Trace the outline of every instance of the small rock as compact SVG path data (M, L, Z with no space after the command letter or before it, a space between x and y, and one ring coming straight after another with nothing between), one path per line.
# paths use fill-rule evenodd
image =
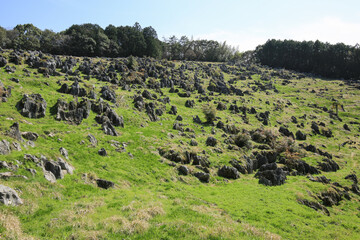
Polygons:
M5 155L10 154L11 150L10 148L10 144L7 140L3 140L1 141L0 142L0 155Z
M103 148L101 148L98 152L99 155L102 156L107 156L107 151Z
M190 146L198 146L198 142L193 139L191 139L190 144Z
M0 185L0 202L6 205L10 205L15 206L23 204L23 203L22 199L18 196L17 192L11 188L3 185Z
M186 166L182 165L178 168L179 174L184 175L188 175L189 174L189 170Z
M217 142L217 141L213 136L212 138L211 136L207 138L206 143L207 146L212 146L212 147L216 146Z
M52 161L46 161L44 165L45 170L50 172L54 175L56 179L63 179L64 177L60 164L56 162Z
M307 138L306 134L303 133L299 130L298 130L295 135L296 135L296 140L306 140L306 136Z
M196 177L202 182L207 183L209 183L210 178L210 174L208 173L201 172L197 172L193 175Z
M52 183L56 183L56 178L52 172L48 171L45 170L44 172L44 176L46 180Z
M225 178L232 179L236 179L240 178L240 175L236 168L227 166L225 166L221 167L218 171L218 175Z
M114 187L115 183L114 185L114 182L102 179L97 179L96 182L98 187L106 189Z
M59 150L61 155L65 157L67 160L68 158L68 152L65 148L61 147Z
M36 141L38 139L39 135L37 133L31 132L22 132L21 134L23 138L24 138L31 141Z

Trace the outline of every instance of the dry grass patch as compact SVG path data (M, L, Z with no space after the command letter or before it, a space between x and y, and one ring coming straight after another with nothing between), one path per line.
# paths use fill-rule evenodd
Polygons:
M12 239L27 240L34 239L33 237L27 236L22 232L20 220L16 216L9 214L0 212L0 226L5 230L1 232L0 233L0 239Z

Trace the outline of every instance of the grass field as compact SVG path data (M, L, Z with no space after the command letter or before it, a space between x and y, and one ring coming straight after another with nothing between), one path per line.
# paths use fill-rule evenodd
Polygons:
M251 174L241 174L241 178L234 180L226 179L217 175L217 169L223 165L228 165L232 158L244 163L244 155L250 156L253 149L228 150L228 144L224 142L230 135L210 124L198 124L193 122L193 117L197 115L205 122L202 106L207 102L199 102L199 94L193 92L189 98L179 97L177 93L169 93L170 88L161 88L163 94L171 99L159 121L151 122L145 111L135 110L132 98L137 91L144 91L143 86L127 91L118 86L95 79L84 80L82 73L80 85L88 90L91 85L97 94L104 85L111 85L117 96L117 104L109 103L120 117L124 118L124 128L116 127L119 137L105 135L96 121L94 112L79 125L56 120L49 110L61 98L69 101L75 98L71 95L57 92L60 86L57 82L72 84L70 77L66 81L65 76L45 77L26 64L16 65L8 63L16 68L15 73L6 73L4 67L0 69L0 80L7 87L12 87L12 96L0 104L0 140L17 141L6 134L13 122L19 122L21 132L30 131L40 134L34 148L21 141L21 151L13 151L7 155L0 155L0 160L20 165L15 174L26 176L27 179L20 178L0 179L0 184L16 189L25 204L16 207L0 205L0 239L360 239L359 196L349 190L351 200L344 199L337 205L328 208L330 216L298 203L298 199L319 200L316 195L332 187L328 184L309 181L308 176L288 176L285 184L278 186L264 186ZM255 114L247 114L248 123L244 122L240 114L233 114L229 109L216 112L217 120L248 131L264 128L273 132L281 142L286 139L278 131L279 127L285 125L294 133L299 129L297 125L303 123L302 131L308 134L306 141L295 141L294 145L305 142L331 154L341 169L336 172L321 172L332 181L351 188L351 181L343 178L350 174L359 172L359 126L350 122L360 122L359 90L347 85L343 81L314 78L291 79L289 84L283 86L283 80L277 77L267 80L260 80L261 76L245 67L228 66L236 72L248 73L253 79L237 80L233 85L250 93L243 96L213 93L210 103L216 106L219 101L225 102L228 108L234 100L238 106L254 107L258 112L270 111L270 124L266 126L256 119ZM179 175L177 169L182 163L174 163L160 156L158 148L194 152L207 156L210 163L210 183L203 183L191 174L186 176ZM63 146L70 153L67 162L75 168L73 175L68 175L54 183L49 182L43 177L42 169L33 162L24 160L24 155L29 154L55 160L61 156L59 150ZM15 107L23 94L40 93L47 102L46 117L37 119L24 118ZM187 62L191 68L184 71L190 82L197 73L205 90L210 83L210 78L203 77L203 67L209 63ZM331 108L334 97L344 106L345 111L338 111L342 122L329 118L329 113L313 106ZM329 138L311 133L311 121L325 122L325 128L330 128L334 136ZM172 129L177 116L168 114L171 105L177 106L178 114L182 116L184 128L191 128L190 132L182 132ZM299 148L303 160L314 166L325 157ZM257 81L272 83L278 91L253 91ZM105 189L97 187L95 181L98 177L115 182L115 188ZM212 63L212 69L224 75L225 82L237 78L236 74L222 72L218 64ZM215 148L205 144L209 135L219 140ZM92 146L86 137L91 133L98 141L98 146ZM193 108L184 107L188 99L196 101ZM100 156L97 151L105 147L109 156ZM191 134L196 136L197 146L190 146ZM109 59L93 59L94 63L101 60L108 67ZM270 73L275 70L259 67L263 73ZM187 165L191 172L201 171L192 165ZM126 147L121 151L116 151L116 143ZM36 169L37 173L34 177L26 168ZM291 116L298 118L298 124L291 123ZM174 69L179 69L183 63L176 61ZM164 61L158 61L165 69L169 68ZM343 130L346 122L352 131ZM26 76L24 68L30 70L30 76ZM7 58L10 52L6 51L1 54ZM347 141L352 141L342 147L338 146ZM11 78L19 79L19 83L13 82ZM0 169L0 172L8 172L8 169ZM147 89L153 93L160 94L152 89ZM299 118L306 113L307 119ZM174 88L184 92L178 85ZM252 141L253 147L258 144Z

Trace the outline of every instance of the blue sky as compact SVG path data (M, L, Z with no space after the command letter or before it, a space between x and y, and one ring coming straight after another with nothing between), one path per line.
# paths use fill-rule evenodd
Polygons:
M183 35L197 39L211 39L225 42L238 47L241 51L254 49L258 45L271 38L282 39L307 40L319 40L333 43L342 42L352 45L360 42L360 1L350 0L286 0L254 0L250 1L234 0L184 0L180 1L162 0L130 0L126 1L120 0L20 0L0 0L0 26L7 28L12 28L18 24L32 23L41 29L50 29L57 32L64 30L74 24L91 23L98 24L104 28L110 24L117 26L124 25L132 25L136 22L140 23L142 27L152 26L157 32L160 39L174 35L179 37Z

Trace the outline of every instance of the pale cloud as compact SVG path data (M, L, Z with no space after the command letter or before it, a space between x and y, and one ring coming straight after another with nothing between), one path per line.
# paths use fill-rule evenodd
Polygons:
M311 23L302 24L283 29L281 31L272 29L253 29L250 31L215 31L211 33L194 35L194 39L205 39L214 40L222 42L226 41L230 45L236 47L241 51L254 50L258 45L263 44L269 39L290 39L300 41L306 40L307 41L312 41L319 40L323 42L329 42L333 44L341 42L350 45L354 45L360 42L360 23L348 22L339 18L331 17L325 17Z
M360 37L360 23L347 22L339 18L329 17L325 17L316 22L312 24L308 24L298 27L289 33L290 39L301 40L319 40L324 42L337 43L342 42L350 45L354 45L359 43Z

